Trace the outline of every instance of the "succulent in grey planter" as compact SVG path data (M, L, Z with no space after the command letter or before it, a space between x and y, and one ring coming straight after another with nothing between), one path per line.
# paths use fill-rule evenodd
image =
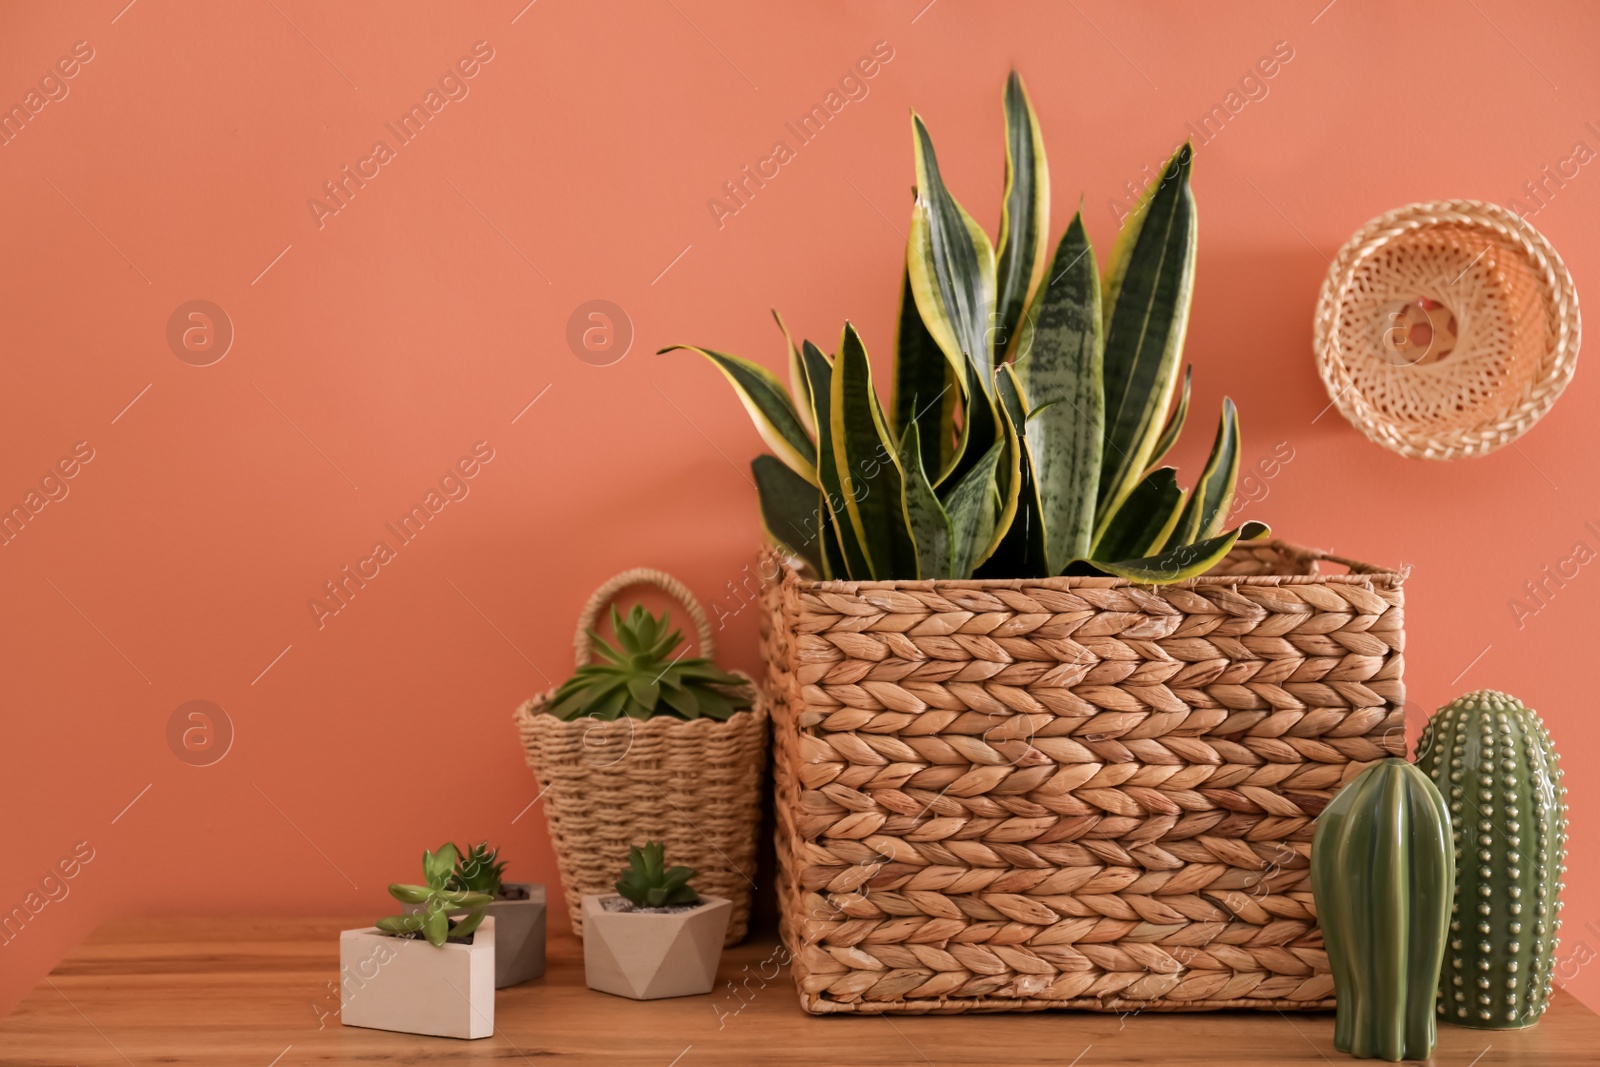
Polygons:
M483 911L495 919L495 989L506 988L544 975L546 951L546 891L542 884L501 881L506 863L498 859L498 850L483 842L465 851L450 845L458 857L448 884L451 890L480 893L492 898Z
M646 1000L709 993L714 985L732 905L726 898L699 895L688 882L696 873L687 867L665 868L662 844L650 843L630 849L630 867L616 884L618 895L584 895L583 902L585 970L588 988L640 1000Z
M496 920L496 963L495 988L504 988L543 976L545 972L546 940L546 889L541 883L502 883L494 901L485 908L487 914Z

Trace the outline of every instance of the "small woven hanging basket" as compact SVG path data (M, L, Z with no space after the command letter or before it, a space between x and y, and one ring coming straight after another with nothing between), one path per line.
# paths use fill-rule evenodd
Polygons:
M1457 200L1408 205L1370 221L1339 251L1322 286L1314 323L1314 348L1323 382L1343 415L1372 440L1407 457L1446 460L1488 454L1522 435L1549 410L1572 376L1579 348L1580 324L1575 286L1558 254L1532 226L1505 208L1479 201Z
M733 906L725 943L731 945L745 937L755 868L755 844L763 791L768 717L763 697L746 678L754 704L723 722L710 719L683 720L667 714L640 721L626 716L610 722L587 717L567 722L545 712L555 689L518 706L514 718L530 765L537 780L574 933L582 937L582 895L612 893L633 844L664 842L668 863L692 867L699 872L692 884L703 894L728 898ZM682 583L662 572L643 568L621 573L597 589L584 607L575 636L576 662L589 663L593 652L588 632L617 592L634 585L656 585L681 603L695 625L701 656L714 656L712 630L699 603Z

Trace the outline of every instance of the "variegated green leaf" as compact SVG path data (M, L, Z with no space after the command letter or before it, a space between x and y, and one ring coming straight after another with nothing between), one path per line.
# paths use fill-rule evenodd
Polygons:
M779 312L774 308L772 314L785 339L788 357L788 363L792 401L801 422L810 433L815 435L816 427L812 419L812 404L800 349L795 343Z
M1138 583L1167 584L1198 576L1213 568L1225 557L1237 541L1254 541L1270 536L1270 530L1264 523L1248 522L1240 527L1196 543L1169 548L1151 557L1128 561L1084 563L1080 560L1069 573L1091 573L1096 570L1116 575Z
M827 580L845 580L851 577L848 564L841 548L841 535L825 494L819 491L818 496L819 517L822 525L822 560L823 564L822 577Z
M908 578L917 574L916 552L905 507L903 471L874 390L869 359L853 326L846 324L833 370L830 405L832 443L849 524L861 546L872 578L879 580Z
M907 428L900 441L900 459L905 479L905 506L909 525L915 544L919 579L949 578L951 563L951 523L927 476L921 453L920 439L914 426Z
M994 342L994 356L997 363L1008 350L1015 350L1015 338L1024 313L1043 276L1046 262L1050 207L1048 166L1039 125L1021 78L1014 70L1008 78L1003 96L1006 131L1006 173L997 256L997 331Z
M948 192L941 179L932 143L922 120L912 112L917 186L907 250L907 268L915 301L927 329L958 374L967 364L978 368L977 383L992 395L990 332L996 289L994 251L987 235Z
M1105 340L1104 367L1106 430L1096 532L1102 532L1109 516L1145 475L1175 386L1192 293L1196 227L1193 196L1189 187L1190 151L1187 146L1175 156L1141 218L1137 237L1127 256Z
M1100 542L1093 547L1092 558L1112 561L1142 558L1159 552L1165 548L1179 523L1186 497L1177 480L1175 467L1164 467L1150 472L1112 517Z
M819 490L774 457L763 453L752 460L751 467L756 481L763 527L770 538L792 554L805 560L819 576L824 573L823 560L822 530L818 512ZM655 701L640 701L654 707Z
M956 462L955 413L962 399L961 380L923 322L912 292L908 270L904 271L895 352L892 409L894 434L901 439L908 426L915 424L920 438L920 449L930 470L933 484L939 484Z
M700 353L717 366L732 384L763 439L778 457L813 485L817 484L816 447L801 421L785 389L776 376L760 365L722 352L686 345L674 345L660 350L660 354L681 349Z
M1004 442L996 442L974 462L966 474L952 484L943 501L952 529L952 555L951 578L970 578L980 554L986 551L992 539L997 513L996 471L1005 447Z
M1208 462L1191 494L1179 527L1179 543L1190 543L1212 537L1225 519L1233 498L1239 459L1239 427L1236 408L1230 398L1224 398L1222 413Z
M1047 552L1047 530L1036 481L1034 459L1026 433L1025 401L1014 367L1004 363L995 374L1011 467L1008 476L1013 483L1002 488L1003 507L997 526L995 543L988 557L976 571L976 577L1044 577L1049 575Z
M1148 462L1149 468L1154 469L1166 456L1178 440L1186 420L1190 402L1192 367L1186 367L1177 405L1169 415Z
M871 577L864 550L856 537L848 518L834 445L831 412L833 363L813 344L807 340L802 346L802 356L813 406L813 422L825 431L818 436L818 473L822 496L828 508L830 521L827 526L835 541L835 550L845 566L834 569L834 577L865 580Z
M1102 330L1099 307L1099 286L1094 255L1078 213L1059 244L1047 278L1030 308L1018 347L1017 371L1024 375L1029 401L1043 407L1029 418L1028 434L1037 463L1036 475L1047 536L1047 557L1050 567L1058 570L1068 560L1088 555L1094 530L1103 443Z

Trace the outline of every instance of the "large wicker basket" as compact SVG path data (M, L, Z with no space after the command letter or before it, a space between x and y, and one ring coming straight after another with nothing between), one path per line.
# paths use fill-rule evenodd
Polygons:
M555 690L519 705L514 717L529 763L537 779L574 934L582 936L582 895L609 892L626 864L630 846L652 840L665 843L668 862L696 868L695 887L703 893L727 898L733 903L726 941L730 946L746 936L756 864L755 847L763 790L768 719L764 699L752 684L753 707L724 721L659 716L646 720L561 720L543 711ZM590 598L579 621L575 644L578 664L588 663L593 653L587 632L618 591L637 584L657 585L682 602L697 631L701 655L713 656L712 631L703 611L687 588L663 572L637 568L612 578Z
M1315 818L1341 784L1377 758L1404 754L1401 576L1276 542L1242 547L1209 575L1166 587L1137 586L1116 578L886 582L810 581L774 559L766 568L764 642L775 734L780 915L803 1007L813 1013L917 1013L1075 1008L1107 1011L1332 1008L1333 984L1310 893L1308 859ZM1318 574L1324 560L1339 562L1351 573Z

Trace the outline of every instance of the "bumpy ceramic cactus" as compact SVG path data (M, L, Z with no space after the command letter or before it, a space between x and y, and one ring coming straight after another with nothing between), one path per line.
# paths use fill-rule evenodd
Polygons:
M1556 949L1567 830L1566 793L1554 748L1538 715L1507 694L1482 690L1460 698L1440 710L1427 724L1419 744L1417 763L1447 797L1454 833L1457 880L1446 963L1439 981L1439 1017L1456 1025L1492 1029L1521 1028L1535 1023L1548 1005Z
M1449 817L1442 796L1429 778L1403 759L1386 759L1368 768L1339 791L1319 817L1311 855L1312 888L1334 979L1337 1004L1335 1047L1354 1056L1392 1060L1428 1058L1437 1042L1434 1003L1454 886Z

